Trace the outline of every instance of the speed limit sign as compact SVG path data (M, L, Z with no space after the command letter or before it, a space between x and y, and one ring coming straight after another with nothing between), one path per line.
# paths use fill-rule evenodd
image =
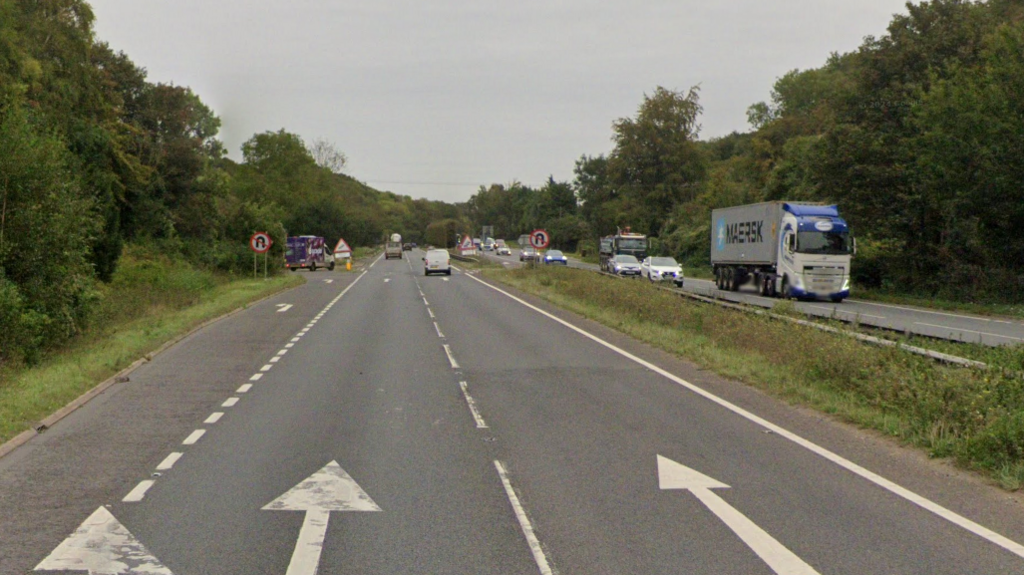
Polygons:
M550 244L550 235L544 230L537 229L533 231L530 236L530 244L537 249L544 249Z
M270 248L273 243L268 233L264 232L256 232L250 239L250 246L253 251L257 253L266 253Z

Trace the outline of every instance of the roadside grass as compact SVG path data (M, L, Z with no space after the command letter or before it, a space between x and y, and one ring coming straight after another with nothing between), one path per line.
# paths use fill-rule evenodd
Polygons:
M926 450L934 457L951 458L960 466L982 472L1009 491L1024 488L1024 378L996 370L975 370L947 366L901 350L865 345L847 337L691 301L654 288L645 282L626 282L580 270L539 268L535 270L483 271L485 276L545 299L557 305L690 360L719 374L760 388L793 403L808 406Z
M291 274L264 279L238 279L199 270L182 261L160 256L147 255L128 248L112 283L98 287L100 301L90 332L73 343L68 349L53 353L36 366L5 369L0 374L0 444L26 430L106 379L167 342L193 329L204 322L269 295L303 283L305 277Z

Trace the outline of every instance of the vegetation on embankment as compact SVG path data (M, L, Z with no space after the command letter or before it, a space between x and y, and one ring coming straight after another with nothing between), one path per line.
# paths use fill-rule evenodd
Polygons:
M78 337L64 350L47 354L40 358L35 366L8 367L0 371L0 443L27 429L106 379L167 342L188 332L204 322L269 295L304 282L304 276L291 274L262 279L243 278L205 271L190 264L180 256L169 256L141 246L129 246L110 282L98 284L91 296L94 300L88 335Z
M541 267L534 270L484 271L485 276L543 298L555 304L685 358L723 375L763 389L792 402L806 405L923 448L936 457L950 457L959 465L988 474L1008 490L1024 488L1024 378L1008 372L954 368L897 349L868 346L846 337L682 299L643 282L618 280L579 270Z

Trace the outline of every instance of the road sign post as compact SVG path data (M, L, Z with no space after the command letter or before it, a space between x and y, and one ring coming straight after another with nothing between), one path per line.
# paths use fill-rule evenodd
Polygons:
M254 254L254 279L256 279L258 271L257 258L258 254L264 254L264 274L266 280L268 273L267 255L273 242L267 232L256 232L251 236L249 244Z
M538 229L532 232L530 236L530 243L532 247L539 250L547 248L550 243L550 236L546 230Z

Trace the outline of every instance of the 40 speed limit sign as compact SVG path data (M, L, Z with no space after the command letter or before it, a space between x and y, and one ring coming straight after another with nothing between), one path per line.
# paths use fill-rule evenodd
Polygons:
M537 229L530 234L530 242L531 246L537 249L545 249L550 243L550 235L544 230Z

